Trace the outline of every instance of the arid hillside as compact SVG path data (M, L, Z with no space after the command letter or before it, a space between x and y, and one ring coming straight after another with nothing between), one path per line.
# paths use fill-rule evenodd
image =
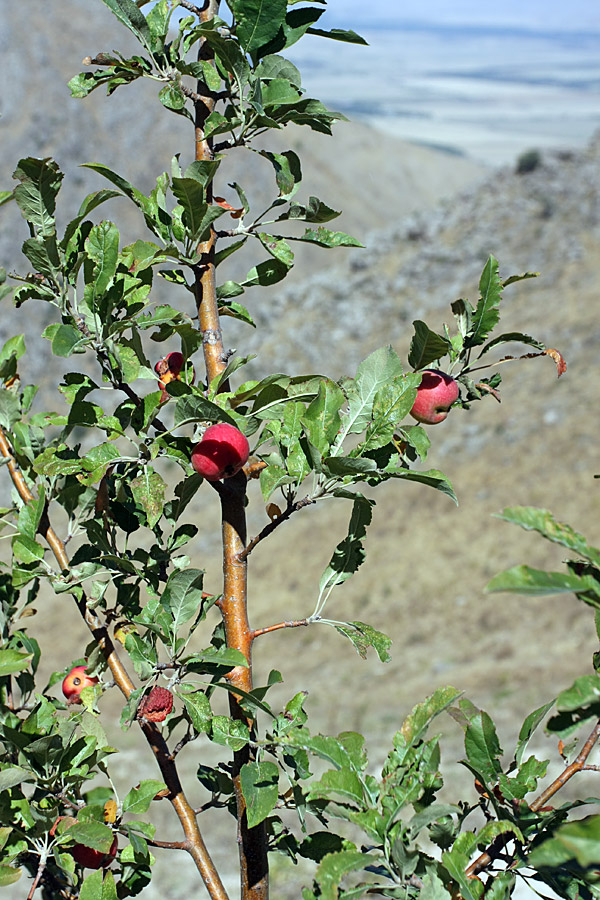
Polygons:
M460 501L457 509L447 497L416 484L396 484L378 499L363 568L331 599L330 617L367 621L392 637L392 662L362 661L335 630L319 626L267 634L256 647L257 682L262 683L273 666L281 670L285 683L272 692L273 702L307 688L310 708L322 730L357 729L366 732L374 764L380 761L405 713L438 685L452 683L496 717L507 749L524 715L582 672L597 644L592 615L572 597L530 598L484 594L484 586L496 572L520 562L560 569L563 553L493 517L507 505L544 505L600 545L597 412L600 387L598 289L600 270L600 138L583 151L542 154L538 167L520 176L512 167L489 173L467 160L394 141L357 126L343 124L334 141L302 133L281 136L302 155L309 192L346 211L338 226L364 240L365 248L340 255L316 249L299 259L293 282L247 298L259 330L227 325L226 340L240 355L259 354L247 370L253 374L281 370L344 375L375 347L389 342L405 357L414 319L423 318L435 329L451 318L450 303L461 296L476 300L478 277L490 252L500 260L502 275L534 270L540 277L508 287L504 300L503 331L526 331L564 353L569 369L560 382L549 358L503 364L502 404L490 398L468 411L457 410L431 432L430 464L449 475ZM22 155L54 155L68 174L62 216L72 212L84 192L101 186L97 177L74 167L84 161L101 160L147 190L175 152L188 153L189 139L178 120L143 104L137 86L107 101L101 94L85 102L70 101L63 85L86 55L117 43L109 11L74 0L52 0L52 14L35 30L13 4L3 11L3 63L12 86L1 124L2 187L8 187L15 161ZM320 577L334 546L346 533L348 509L324 505L299 513L253 552L250 580L252 621L258 627L311 614ZM66 595L45 595L39 605L46 670L64 668L67 631L70 657L79 639L82 651L88 638ZM192 550L193 564L206 569L209 589L220 577L218 506L214 492L201 490L190 512L203 529ZM49 313L29 304L16 313L5 300L0 339L19 332L38 334ZM19 269L18 246L26 236L18 211L4 207L0 262ZM179 900L190 895L184 862L174 889L170 859L160 859L153 896ZM56 376L45 342L36 342L27 375L43 381L43 399L54 395ZM152 760L139 757L132 732L125 736L124 776L155 777ZM467 772L454 766L461 753L459 728L448 718L445 766L451 780L469 781ZM297 898L299 881L286 870L276 874L273 896ZM110 210L130 239L136 235L137 220L123 201ZM267 522L265 509L253 484L249 520L252 535ZM191 778L200 755L212 752L197 740L180 755ZM246 167L226 180L247 178L258 198L265 189L258 170ZM227 863L227 846L209 830L217 861ZM177 837L177 825L167 817L160 838ZM115 742L118 735L118 698L108 697L107 708L114 706ZM5 497L11 488L5 472L0 481ZM29 46L26 60L15 49Z

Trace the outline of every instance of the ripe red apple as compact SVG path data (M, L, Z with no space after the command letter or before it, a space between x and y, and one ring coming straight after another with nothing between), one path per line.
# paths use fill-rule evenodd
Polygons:
M419 422L426 424L437 424L445 420L452 405L457 399L459 395L459 387L457 382L450 376L442 371L430 369L423 371L421 383L417 389L417 396L410 414Z
M249 454L249 445L246 436L234 426L227 423L218 423L208 427L199 443L193 448L191 458L192 465L196 472L209 481L215 481L235 475L247 462Z
M81 665L73 668L64 679L62 683L62 691L68 702L72 704L81 702L80 693L85 687L92 686L98 683L98 678L87 674L86 665Z
M103 866L108 866L112 862L116 855L118 847L118 842L115 834L112 844L108 853L103 853L100 851L86 846L82 844L75 844L69 851L77 863L85 867L93 869L98 869Z

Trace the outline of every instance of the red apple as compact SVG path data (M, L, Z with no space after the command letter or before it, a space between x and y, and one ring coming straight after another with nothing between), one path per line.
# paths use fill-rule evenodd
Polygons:
M115 836L111 846L109 852L105 853L82 844L75 844L69 851L77 863L85 867L93 869L98 869L103 866L108 866L112 862L116 855L118 846L117 837Z
M185 363L184 355L178 351L173 351L158 362L155 366L155 371L159 376L159 380L158 384L162 391L161 402L167 400L169 395L166 390L166 385L175 380L181 381L181 371ZM193 365L190 364L191 374L191 382L195 381L195 371Z
M246 436L234 426L227 423L218 423L208 427L199 443L193 448L191 458L192 465L196 472L209 481L215 481L235 475L247 462L249 454L249 445Z
M423 371L421 383L417 389L417 396L410 414L419 422L426 424L437 424L445 420L452 405L457 399L459 395L459 387L457 382L450 376L442 371L430 369Z
M62 691L67 700L71 704L81 702L80 693L85 687L92 686L98 683L98 678L87 674L86 665L81 665L73 668L64 679L62 683Z

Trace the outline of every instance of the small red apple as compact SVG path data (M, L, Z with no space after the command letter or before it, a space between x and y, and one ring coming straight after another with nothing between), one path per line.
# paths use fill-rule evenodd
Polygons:
M109 852L105 853L82 844L75 844L69 851L77 863L85 867L93 869L99 869L100 867L107 866L113 861L116 855L118 847L117 837L115 836L111 846Z
M215 481L235 475L247 462L249 454L249 446L248 441L244 434L234 426L227 423L217 423L208 427L199 443L193 448L191 458L192 465L196 472L209 481Z
M181 381L181 371L185 363L184 355L178 351L173 351L158 362L155 366L155 371L159 376L159 380L158 384L162 391L161 402L167 400L169 396L166 390L166 385L175 380ZM191 372L191 383L195 378L195 371L193 365L190 364Z
M98 678L87 674L86 665L81 665L73 668L64 679L62 683L62 691L69 704L81 703L80 694L85 687L92 686L98 683Z
M419 422L426 424L437 424L445 420L452 405L457 399L459 395L459 387L457 382L450 376L442 371L430 369L423 371L421 383L417 389L417 396L410 414Z

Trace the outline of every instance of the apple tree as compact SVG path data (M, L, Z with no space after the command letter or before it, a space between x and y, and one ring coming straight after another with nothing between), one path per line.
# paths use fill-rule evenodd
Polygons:
M532 273L502 278L496 258L485 260L475 300L450 300L452 326L435 329L417 320L406 364L390 346L376 349L346 378L271 373L243 380L249 357L229 352L222 336L230 316L252 327L254 295L286 278L297 241L327 250L361 245L357 239L328 226L339 213L323 199L301 196L302 164L295 151L274 152L269 136L292 125L328 134L341 115L304 93L300 71L284 54L303 37L363 44L356 32L319 27L322 6L270 0L208 0L199 7L189 0L101 0L140 44L139 56L98 48L69 85L75 99L105 87L108 95L142 77L157 81L162 108L189 121L189 146L163 166L149 195L130 183L126 174L91 161L99 183L63 229L56 220L63 174L53 159L22 158L14 166L14 185L0 199L17 205L26 223L22 250L30 270L2 274L1 295L17 309L45 303L53 319L43 332L49 351L64 368L57 413L38 407L35 385L24 383L24 336L11 337L0 351L0 444L6 501L1 513L12 551L0 574L0 885L29 880L28 897L97 899L136 896L151 882L154 861L161 854L188 854L212 900L228 898L223 875L215 866L202 814L208 808L235 816L242 900L267 898L271 853L313 866L312 875L298 879L297 894L305 899L373 896L438 899L508 896L525 864L564 897L596 895L596 857L585 842L599 829L595 818L581 824L566 821L580 802L553 809L545 802L571 775L536 793L547 764L526 752L528 741L553 704L536 711L525 721L513 759L506 766L492 719L447 686L417 704L398 732L380 774L371 771L363 735L348 731L335 736L312 733L302 685L295 686L282 710L269 703L269 688L282 678L275 670L263 686L253 681L252 657L258 637L301 626L334 628L362 658L370 651L388 661L391 639L364 622L334 618L337 590L362 566L377 493L390 483L413 481L455 499L454 488L440 470L428 467L431 425L443 421L452 405L466 407L498 396L500 345L524 343L527 357L552 357L563 372L562 356L528 335L498 329L503 290ZM284 522L327 500L348 507L348 532L334 548L304 619L254 627L246 578L252 555ZM68 595L89 630L89 645L69 648L69 665L43 683L33 603L49 590ZM465 764L475 776L473 794L454 803L440 803L439 737L427 735L431 722L448 709L465 729ZM157 772L119 795L110 774L118 750L108 742L107 694L121 694L121 727L138 736ZM206 585L190 506L198 495L221 510L223 582ZM254 208L250 187L228 182L228 161L232 153L255 152L273 175L273 199L266 210ZM598 552L563 528L563 542L583 558L559 584L598 606ZM597 675L558 702L559 734L567 736L595 713ZM123 195L139 213L140 237L124 246L117 224L99 211ZM179 841L163 840L152 812L166 798L181 828ZM256 248L256 261L242 280L227 278L228 260L248 245ZM177 755L193 740L199 765L193 783L184 785ZM247 503L267 504L264 527L250 539L245 525ZM558 540L553 520L518 511L509 516ZM582 767L599 732L597 726L572 765ZM210 743L218 752L218 764L207 765L201 749ZM207 801L197 809L190 798L201 790ZM246 487L256 478L261 496Z

